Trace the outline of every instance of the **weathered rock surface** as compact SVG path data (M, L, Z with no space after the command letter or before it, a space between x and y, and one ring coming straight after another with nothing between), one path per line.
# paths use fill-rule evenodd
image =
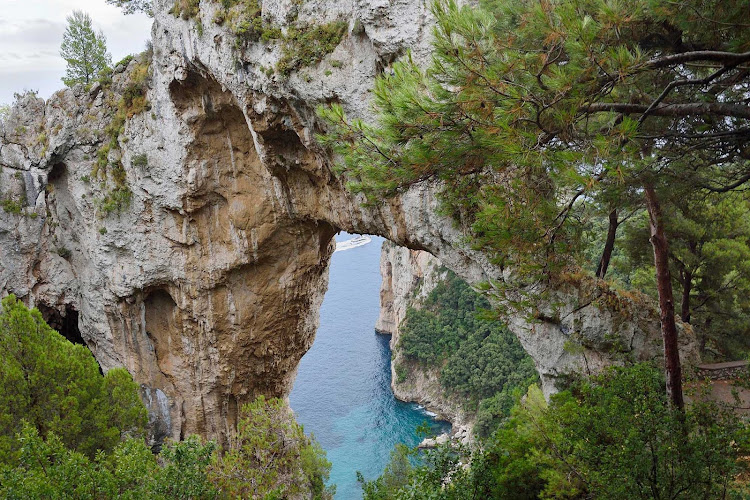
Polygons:
M380 295L380 312L375 326L376 332L392 335L391 344L392 349L398 341L399 331L399 326L405 317L407 309L425 299L441 280L442 276L440 270L442 266L438 260L428 252L401 247L386 240L383 245L381 251L380 269L382 280Z
M338 101L353 115L367 117L368 93L375 75L409 48L420 61L427 57L430 17L425 3L408 0L308 0L299 7L299 20L317 23L339 18L348 21L349 30L333 53L319 64L284 78L265 72L281 56L278 45L237 44L233 34L212 22L217 3L201 1L201 24L169 15L173 0L156 0L148 110L129 117L109 160L122 162L132 201L120 213L103 211L101 201L113 187L90 177L98 152L109 140L106 134L135 63L115 76L111 88L71 89L58 92L46 102L29 95L20 101L0 131L0 198L11 201L0 214L0 289L63 315L76 310L81 334L104 370L125 365L140 384L161 433L177 438L192 433L221 438L233 427L239 405L260 393L285 397L291 387L298 361L313 342L336 230L380 234L402 246L428 251L470 283L505 278L500 270L466 245L465 231L438 211L437 185L423 184L379 205L365 207L332 172L328 156L314 143L316 104ZM542 307L536 323L521 315L507 320L535 361L547 387L570 370L597 370L625 352L636 359L655 357L660 350L658 319L651 306L605 293L585 279L562 287L554 298L559 304ZM294 0L265 0L262 11L282 25ZM582 346L578 351L565 348L572 337Z
M380 312L375 328L378 333L391 335L390 345L393 353L391 367L391 386L395 397L403 401L417 402L439 417L452 423L452 436L465 442L471 439L475 417L464 410L459 401L446 395L439 378L439 371L435 369L428 369L406 359L396 347L400 338L400 326L406 315L407 308L418 307L429 294L444 278L443 267L437 259L428 252L404 248L387 241L382 246L380 267L383 280L381 285L380 300Z

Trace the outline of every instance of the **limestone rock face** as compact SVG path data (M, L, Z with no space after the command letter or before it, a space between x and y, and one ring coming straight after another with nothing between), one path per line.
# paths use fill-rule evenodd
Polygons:
M313 24L342 19L349 29L334 51L318 64L298 70L287 77L267 71L282 57L279 44L239 43L228 27L212 22L219 2L201 0L200 20L179 18L169 13L173 0L155 0L153 48L144 110L125 113L124 127L112 138L111 127L133 96L129 85L139 60L118 68L111 84L63 90L44 101L31 95L21 98L0 130L0 289L62 316L76 311L81 335L104 370L125 365L141 385L155 425L162 435L177 438L193 433L222 438L233 429L239 405L259 394L287 396L300 359L313 342L336 231L382 235L399 245L430 252L469 283L506 278L484 256L466 246L466 231L438 211L437 184L423 184L376 206L364 207L331 170L331 160L315 143L317 104L339 101L351 115L368 118L369 92L375 75L408 50L421 62L427 58L431 18L425 3L408 0L306 0L265 0L263 14L283 26L289 10L298 9L298 22ZM557 314L532 324L519 315L507 321L534 358L548 388L557 376L582 367L595 370L613 361L610 347L617 344L637 359L658 355L660 339L653 307L597 301L596 286L572 284L559 290ZM115 210L108 206L117 174L132 195ZM92 174L103 147L111 146L104 158L108 181ZM569 337L581 338L582 351L565 350Z
M440 262L428 252L400 247L389 241L383 243L381 252L380 269L382 280L380 295L380 312L375 326L376 332L392 335L391 342L391 349L397 343L399 335L399 326L405 317L407 309L411 306L421 303L438 284L443 276L440 272L441 266Z
M406 359L395 347L400 337L400 327L405 317L407 309L411 307L419 307L429 294L445 277L444 268L436 258L426 251L408 249L387 241L382 246L380 266L382 279L380 297L380 312L375 328L378 333L391 335L390 346L394 353L391 365L391 386L395 397L403 401L417 402L443 419L450 421L453 425L452 432L456 439L467 442L471 439L474 422L474 416L465 411L457 399L447 397L440 383L438 370L424 368ZM403 378L399 375L403 371Z

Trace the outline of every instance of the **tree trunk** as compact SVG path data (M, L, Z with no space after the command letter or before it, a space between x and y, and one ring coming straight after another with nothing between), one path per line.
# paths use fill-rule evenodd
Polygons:
M690 313L690 296L692 285L692 273L684 269L683 276L683 285L681 307L681 320L686 323L690 323L691 314Z
M710 331L710 327L712 322L712 318L709 314L706 319L703 327L700 331L699 344L699 350L701 354L705 353L708 336L708 332Z
M673 405L681 411L684 407L681 373L676 325L675 318L672 282L669 269L668 254L668 243L664 233L661 210L658 199L653 187L646 185L645 190L646 205L648 210L651 235L650 241L653 247L657 286L660 310L661 328L663 337L667 396Z
M618 226L618 217L616 209L610 212L609 217L609 227L604 249L600 258L596 272L596 276L603 279L606 275L615 243L616 233Z

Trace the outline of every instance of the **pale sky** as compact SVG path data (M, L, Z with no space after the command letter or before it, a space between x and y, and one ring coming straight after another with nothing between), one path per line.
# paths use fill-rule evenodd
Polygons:
M27 89L39 91L40 97L47 98L55 91L64 87L61 78L64 74L66 63L59 55L59 49L66 26L66 17L74 10L82 10L91 16L95 29L103 31L107 39L107 46L114 64L128 54L141 52L150 36L151 19L142 14L126 16L117 8L106 4L104 0L0 0L0 103L12 104L13 94Z

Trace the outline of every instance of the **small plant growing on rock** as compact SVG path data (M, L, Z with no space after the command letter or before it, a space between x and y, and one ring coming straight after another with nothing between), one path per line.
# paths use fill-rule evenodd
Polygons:
M314 65L320 62L338 46L347 30L347 23L339 20L320 25L300 24L289 28L285 37L282 49L282 56L277 65L277 70L283 75L288 75L301 67Z
M63 246L61 247L57 247L56 252L59 256L66 260L70 258L72 254L72 252L67 248Z
M176 0L173 6L169 12L176 17L179 17L186 20L196 17L199 13L199 0Z
M131 165L135 167L146 167L148 164L148 159L146 154L142 153L134 156L131 161Z
M8 198L3 200L0 204L5 212L10 214L17 215L21 214L22 208L21 204L16 201L12 199Z

